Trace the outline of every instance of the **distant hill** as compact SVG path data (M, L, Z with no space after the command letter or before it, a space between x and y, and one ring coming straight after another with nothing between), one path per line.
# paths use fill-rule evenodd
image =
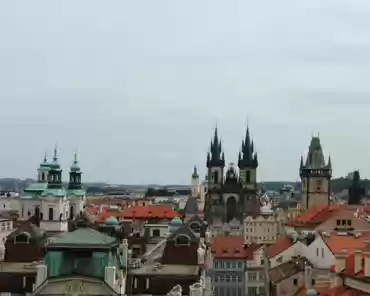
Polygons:
M145 194L149 188L159 190L166 188L171 191L184 192L189 189L189 185L178 185L174 184L164 185L155 184L143 185L114 185L96 182L94 183L86 183L84 184L87 189L88 194L107 194L116 192L120 194L135 192ZM0 191L12 191L21 192L28 186L36 180L30 179L22 180L14 178L2 178L0 181ZM265 190L279 191L284 185L292 185L296 190L300 190L300 182L280 181L270 181L268 182L262 182L258 185ZM331 190L335 193L341 192L349 187L351 181L347 178L337 178L331 180ZM361 181L367 190L370 190L370 180L366 179Z

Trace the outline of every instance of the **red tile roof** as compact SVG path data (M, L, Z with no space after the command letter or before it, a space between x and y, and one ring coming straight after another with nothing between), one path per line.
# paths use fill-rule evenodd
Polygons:
M233 236L219 236L212 239L211 252L214 259L249 259L249 260L253 259L253 252L260 248L260 245L255 244L246 246L244 246L244 241L243 237Z
M304 213L303 213L299 215L287 223L291 226L300 227L314 227L326 221L333 214L338 210L342 208L342 206L337 204L332 204L334 205L318 205L314 206Z
M322 235L322 238L325 243L333 254L337 254L343 252L344 248L348 253L349 255L353 253L355 249L360 249L364 248L365 244L365 240L366 241L370 239L370 231L368 232L363 232L357 237L353 235L348 234L346 235L342 235L334 232L329 234L331 235L330 236Z
M289 248L294 244L291 238L290 238L286 236L274 244L268 247L267 250L267 254L269 258L272 258L276 256Z
M176 217L180 217L182 216L171 208L166 206L150 205L147 206L140 206L128 208L121 211L120 216L121 217L125 219L172 219Z

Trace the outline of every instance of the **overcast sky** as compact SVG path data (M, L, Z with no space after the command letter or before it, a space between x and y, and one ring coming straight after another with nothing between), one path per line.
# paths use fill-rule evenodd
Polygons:
M61 162L66 173L73 158L73 151L78 149L85 180L132 184L151 183L189 183L193 165L197 165L203 177L205 170L206 154L216 121L223 140L227 161L235 163L248 120L255 141L260 163L258 175L260 180L297 180L300 155L306 152L312 135L320 133L325 154L331 154L335 176L341 176L358 167L363 176L370 177L370 0L312 0L308 1L286 0L243 1L199 0L176 1L172 0L66 1L0 1L0 130L1 134L0 163L0 177L33 177L46 149L51 154L55 143L59 145Z

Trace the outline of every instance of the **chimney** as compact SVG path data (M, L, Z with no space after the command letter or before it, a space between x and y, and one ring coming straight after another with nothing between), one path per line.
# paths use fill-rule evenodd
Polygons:
M360 250L356 249L354 252L354 273L357 273L361 271L362 267L362 250Z
M364 268L364 273L365 277L370 277L370 253L369 251L365 251L364 253L365 257Z
M340 273L346 269L346 260L348 256L348 251L347 249L343 249L342 251L336 254L335 255L335 271L336 273Z
M123 262L124 266L128 267L128 262L130 258L129 259L128 248L128 241L127 239L123 239L123 240L120 246L122 257Z

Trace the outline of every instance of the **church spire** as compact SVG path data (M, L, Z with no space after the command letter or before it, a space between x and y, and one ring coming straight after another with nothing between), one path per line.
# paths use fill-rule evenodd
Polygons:
M69 181L68 189L72 190L75 189L82 189L82 173L79 164L77 151L74 154L74 159L72 165L70 166Z
M214 132L214 135L212 141L211 139L210 150L207 155L207 166L208 168L213 167L223 167L225 166L225 162L224 155L222 149L222 143L220 139L218 134L218 130L217 125Z
M247 126L245 137L245 138L242 142L241 154L240 155L238 163L239 168L244 168L248 167L253 168L257 168L258 164L258 161L257 154L254 150L254 142L251 138L250 133L249 126Z

